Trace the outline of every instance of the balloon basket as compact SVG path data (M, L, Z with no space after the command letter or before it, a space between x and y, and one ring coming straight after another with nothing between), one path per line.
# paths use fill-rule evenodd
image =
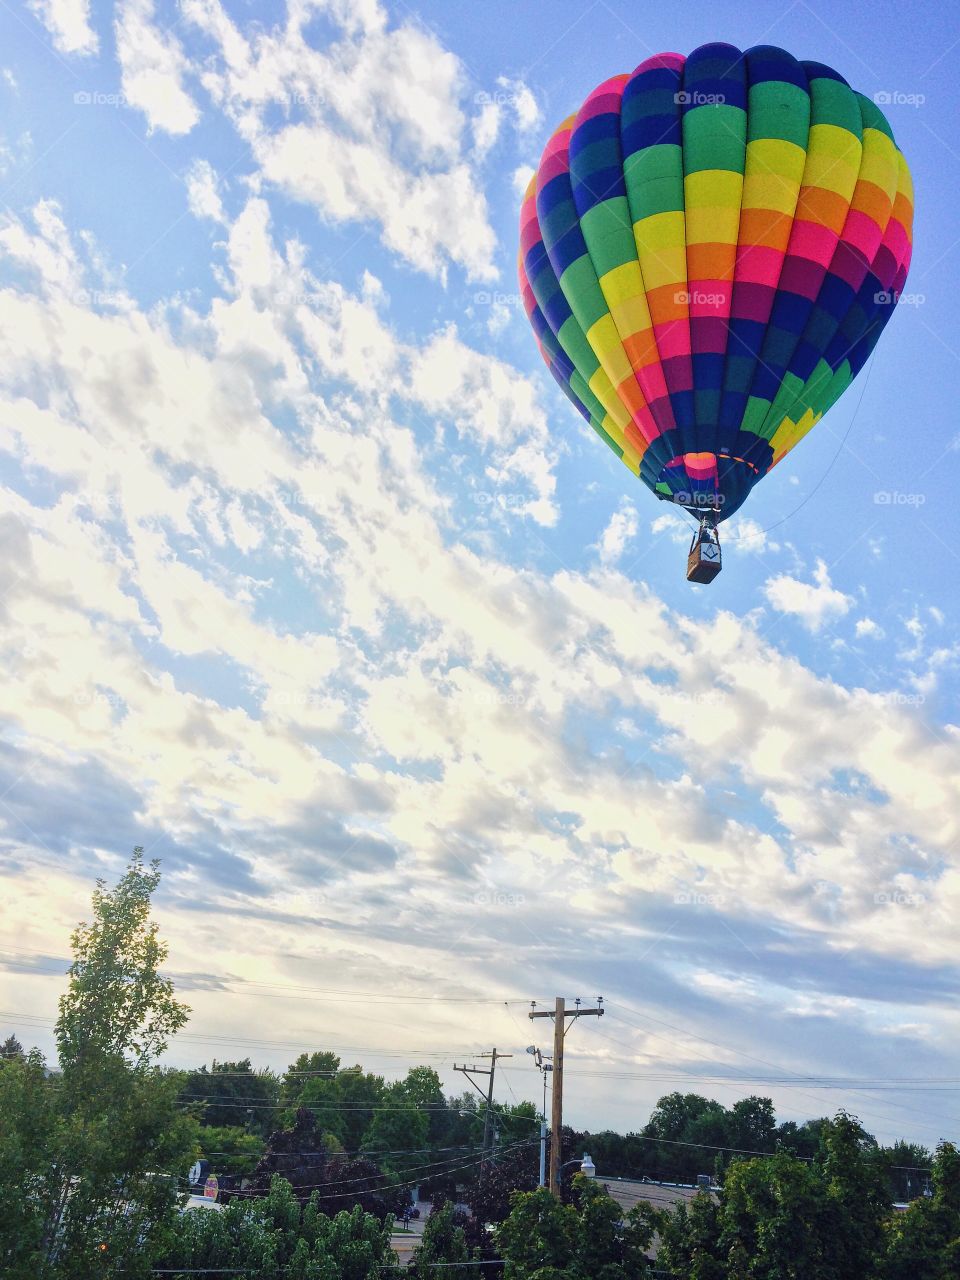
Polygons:
M713 518L709 515L701 515L699 527L695 533L689 550L687 564L687 581L708 585L720 573L722 566L722 558L718 533Z

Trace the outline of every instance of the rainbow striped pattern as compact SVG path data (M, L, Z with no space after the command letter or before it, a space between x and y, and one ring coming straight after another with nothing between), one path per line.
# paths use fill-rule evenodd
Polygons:
M740 507L752 488L819 420L862 368L890 316L906 278L911 254L913 198L909 170L882 112L831 69L766 45L742 52L727 44L708 44L688 55L662 53L599 85L550 138L522 203L519 266L520 290L544 360L574 405L627 466L659 496L691 508L712 507L721 520Z

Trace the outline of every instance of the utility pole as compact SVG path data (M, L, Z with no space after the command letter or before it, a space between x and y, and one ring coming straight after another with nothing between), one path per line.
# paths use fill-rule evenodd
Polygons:
M462 1073L485 1099L486 1104L483 1137L483 1163L485 1167L488 1157L488 1150L492 1145L493 1130L492 1115L494 1082L497 1061L512 1057L512 1054L499 1054L495 1046L491 1052L479 1055L481 1059L490 1059L490 1068L471 1067L454 1065L454 1070ZM487 1075L488 1083L486 1093L473 1078L474 1075Z
M574 1021L583 1016L604 1016L603 998L598 996L596 1008L583 1008L579 996L575 1001L574 1009L566 1009L565 997L556 997L554 1012L536 1010L536 1001L531 1003L530 1019L554 1018L553 1084L549 1173L549 1187L552 1193L559 1197L560 1191L563 1067L564 1041L569 1019Z

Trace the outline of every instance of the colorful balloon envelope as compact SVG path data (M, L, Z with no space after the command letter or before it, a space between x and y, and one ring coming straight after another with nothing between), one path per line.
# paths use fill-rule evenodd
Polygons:
M882 111L828 66L797 60L780 48L709 44L688 55L662 53L599 85L551 137L522 203L519 272L523 300L544 360L565 393L602 439L655 494L701 516L709 528L738 510L754 486L815 425L861 370L890 317L907 275L911 253L913 196L909 171Z

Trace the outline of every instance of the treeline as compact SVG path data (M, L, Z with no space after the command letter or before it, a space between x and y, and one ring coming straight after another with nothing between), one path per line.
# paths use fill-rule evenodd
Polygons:
M811 1161L818 1157L829 1120L823 1117L798 1124L793 1121L777 1122L772 1100L754 1095L728 1106L699 1095L674 1092L660 1099L649 1120L639 1132L622 1135L609 1131L580 1134L576 1141L589 1151L600 1173L608 1177L649 1178L668 1182L695 1183L697 1175L710 1175L721 1182L732 1161L756 1154L781 1154ZM915 1199L930 1187L932 1155L925 1147L901 1140L889 1147L881 1146L871 1134L863 1133L866 1153L882 1180L887 1197L892 1203Z

